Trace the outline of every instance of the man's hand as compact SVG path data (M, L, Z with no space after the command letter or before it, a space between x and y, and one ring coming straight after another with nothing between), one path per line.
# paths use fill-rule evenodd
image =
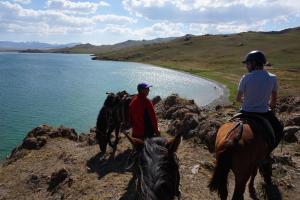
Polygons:
M161 136L161 134L159 130L156 132L156 136Z
M237 95L236 100L238 102L243 103L243 92L239 91Z

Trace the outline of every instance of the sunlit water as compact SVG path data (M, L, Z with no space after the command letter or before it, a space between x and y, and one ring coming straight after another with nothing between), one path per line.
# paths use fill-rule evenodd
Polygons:
M206 105L218 97L223 93L222 89L214 83L192 76L188 74L144 64L126 62L100 61L91 60L90 55L64 54L31 54L9 53L0 53L0 160L4 158L16 145L20 143L29 130L41 124L48 124L52 126L58 126L62 124L66 127L70 127L75 128L78 133L88 131L90 128L95 126L96 118L106 96L105 92L114 92L126 90L130 93L136 93L136 85L140 82L146 82L153 85L150 92L150 98L158 95L165 97L173 93L177 93L181 96L190 99L194 99L198 105Z

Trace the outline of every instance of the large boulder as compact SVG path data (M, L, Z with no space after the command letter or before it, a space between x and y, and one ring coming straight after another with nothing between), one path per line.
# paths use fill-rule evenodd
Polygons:
M287 142L291 143L293 142L297 142L299 141L296 134L300 129L300 127L298 126L289 126L285 127L283 131L284 135L283 139Z
M21 144L21 148L28 149L28 150L37 149L35 150L39 149L44 146L47 142L47 137L45 136L39 136L37 137L26 137L23 141L22 146Z

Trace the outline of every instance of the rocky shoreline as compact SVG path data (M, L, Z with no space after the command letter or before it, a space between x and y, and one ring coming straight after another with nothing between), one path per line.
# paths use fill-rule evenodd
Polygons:
M110 158L106 158L108 163L99 163L97 157L99 150L95 137L95 128L91 128L89 133L79 135L74 129L61 126L57 128L46 125L42 125L29 132L20 145L13 150L11 154L4 162L0 168L0 199L19 199L27 195L29 199L70 199L75 197L82 199L117 199L108 188L113 186L117 191L128 199L125 187L129 181L131 174L124 169L124 164L130 145L122 135L121 143L113 163L109 165ZM162 132L167 132L166 138L182 132L185 139L179 153L179 157L183 174L191 173L188 166L192 167L192 174L204 170L198 176L205 175L207 180L214 165L213 151L216 131L221 125L235 114L236 108L231 105L219 105L211 107L198 107L193 100L185 100L174 94L162 100L158 97L154 98L156 112L160 120L159 125ZM281 192L289 198L292 193L300 194L299 188L300 168L300 97L284 97L279 100L277 111L279 117L285 125L285 133L283 145L277 148L274 154L273 161L274 182L281 187ZM188 189L195 186L189 186L190 180L183 177L185 199L199 199L201 195L206 195L205 199L215 199L212 193L202 194L201 191L189 194ZM195 164L200 153L204 157L199 166ZM102 178L100 183L94 175L96 174ZM124 177L120 175L119 171L124 173ZM206 188L203 182L201 187ZM107 157L111 157L109 152Z

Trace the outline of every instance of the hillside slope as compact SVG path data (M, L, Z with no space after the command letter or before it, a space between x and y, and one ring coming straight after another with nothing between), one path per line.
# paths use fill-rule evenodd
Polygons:
M267 69L274 73L279 77L280 83L281 95L300 95L300 90L296 89L300 83L300 28L295 28L276 32L250 32L228 35L215 35L193 36L188 35L166 43L148 45L141 47L136 47L124 49L117 51L96 54L96 59L103 60L111 60L130 61L148 63L185 71L197 75L206 77L223 83L228 86L231 91L231 100L234 95L237 85L242 74L246 73L246 69L241 62L246 54L251 50L258 49L265 52L272 67L267 67Z

